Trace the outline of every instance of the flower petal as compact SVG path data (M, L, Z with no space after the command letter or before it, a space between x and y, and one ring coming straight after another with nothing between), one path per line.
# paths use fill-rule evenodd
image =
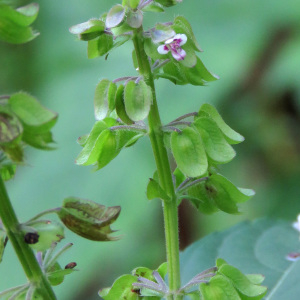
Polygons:
M187 36L184 34L176 34L173 39L175 41L180 45L178 46L181 46L185 44L187 40Z
M168 47L165 45L160 45L157 49L158 53L162 54L166 54L170 51Z
M172 51L172 55L174 58L175 59L178 61L183 60L185 58L186 54L186 53L183 49L179 48L179 49L176 50L178 51Z

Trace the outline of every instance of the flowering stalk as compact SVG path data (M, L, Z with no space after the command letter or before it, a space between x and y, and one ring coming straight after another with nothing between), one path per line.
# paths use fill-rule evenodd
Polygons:
M152 103L148 118L149 126L149 132L152 148L156 163L160 184L161 186L170 197L172 201L164 201L163 204L165 231L166 246L169 280L169 286L171 291L177 291L180 287L179 247L178 222L178 216L175 192L170 165L166 149L164 145L162 127L156 99L156 95L153 77L149 61L144 49L143 34L143 28L141 27L135 31L133 41L139 67L139 73L143 76L145 81L151 88L153 96L153 103ZM174 299L178 300L182 299L182 296L177 295ZM172 300L174 296L169 296L168 299Z
M19 230L20 225L18 221L10 201L7 194L4 183L0 175L0 218L1 218L8 237L21 263L25 273L32 286L36 288L36 292L44 298L42 299L49 300L56 299L55 295L48 281L44 275L36 259L34 254L29 245L24 242L24 238L23 234Z

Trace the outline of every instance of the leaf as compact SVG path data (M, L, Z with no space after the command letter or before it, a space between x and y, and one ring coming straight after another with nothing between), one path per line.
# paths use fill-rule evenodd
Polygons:
M209 104L203 104L200 109L198 113L204 112L210 115L211 118L215 121L222 132L227 141L231 144L237 144L243 141L244 141L244 137L229 127L224 121L218 112L215 107Z
M49 144L54 143L54 141L52 137L52 133L51 132L39 133L33 133L25 131L23 135L22 140L28 144L29 145L38 149L45 150L51 150L55 149L54 147L49 145Z
M32 30L32 28L28 26L36 19L38 12L39 7L37 3L33 3L26 6L18 8L19 9L15 10L9 6L4 4L0 4L0 40L10 43L17 44L25 43L30 41L39 35L39 33Z
M23 124L24 125L24 129L33 133L44 133L50 130L55 124L57 120L57 114L50 110L44 107L33 97L28 94L23 92L18 93L14 94L9 98L8 103L11 109L18 117Z
M115 134L108 129L108 128L117 124L115 120L111 118L107 118L96 122L92 129L92 130L87 138L86 142L84 147L76 159L76 163L80 165L90 165L96 163L101 156L101 154L106 155L107 149L110 151L114 151L117 146L110 143L115 141Z
M242 294L248 297L255 297L264 295L268 289L265 287L253 284L243 273L236 268L230 265L226 264L224 264L218 269L218 273L220 273L229 279L237 290Z
M208 284L204 283L200 283L200 290L203 297L203 300L241 300L237 292L230 282L230 281L223 277L219 275L217 275L212 278Z
M71 27L70 27L69 31L73 34L79 35L79 39L83 40L84 41L88 41L94 39L103 34L103 33L105 29L105 24L102 20L96 19L91 19L86 22L75 25Z
M126 109L125 111L124 96L124 86L120 84L117 90L115 98L116 111L118 116L124 123L129 125L134 123L127 114Z
M130 27L134 28L138 28L141 27L143 20L143 15L141 11L139 10L134 11L130 10L127 15L127 19L126 20Z
M175 84L182 85L187 84L188 82L188 80L184 73L182 68L183 66L173 60L166 64L163 68L164 73L162 74L157 74L157 76L162 77L168 79Z
M96 120L101 120L108 116L112 111L114 109L115 103L115 95L117 88L116 84L112 82L107 79L102 79L98 84L95 91L94 102L94 106L95 116Z
M165 11L163 7L158 3L153 2L153 3L150 4L144 7L142 10L146 12L163 12Z
M114 231L110 227L111 224L116 221L119 215L121 210L120 206L107 207L99 204L92 201L74 197L70 197L63 200L63 205L57 214L66 227L75 233L87 239L98 241L111 241L118 240L118 237L112 237L111 235Z
M169 201L171 200L170 198L162 188L157 181L152 178L150 178L147 187L147 196L148 200L152 200L153 199L158 198L165 201Z
M202 62L198 56L197 59L195 66L193 68L182 66L183 71L189 83L193 85L200 85L200 86L207 82L214 81L220 78L216 75L207 70L203 63Z
M152 102L152 91L150 87L141 79L137 85L134 81L129 81L125 87L124 92L124 99L125 109L128 116L131 120L135 121L139 121L144 120L148 116Z
M52 243L57 242L64 238L64 228L60 223L52 221L44 220L40 220L29 226L34 229L36 232L38 236L38 242L36 243L30 243L30 247L36 250L37 251L44 251L50 248L52 244Z
M192 186L187 190L187 194L186 199L187 199L192 202L199 211L204 213L207 214L211 214L219 210L215 202L211 196L211 191L209 187L210 186L207 186L206 182L201 182L197 184Z
M114 47L113 36L108 34L102 34L101 36L95 39L91 40L88 41L88 58L90 59L105 55L106 54Z
M206 156L202 142L199 133L192 128L186 127L179 133L174 131L171 136L171 148L178 167L187 177L196 177L204 175L207 172L208 164Z
M218 127L216 123L210 118L201 117L196 120L193 124L200 134L206 151L207 155L212 162L218 164L222 164L226 163L230 161L234 158L236 154L233 148L228 144L221 131Z
M242 203L247 201L256 194L253 190L249 189L238 188L226 178L220 174L214 174L209 178L212 182L220 184L224 190L228 193L233 201L237 203Z
M23 27L26 27L30 25L36 20L38 13L39 9L39 5L36 3L33 3L14 9L8 5L0 4L0 19L2 18L6 18L16 24Z
M197 51L202 52L202 50L199 45L195 37L191 26L189 22L182 16L177 16L174 20L172 27L176 33L180 34L184 34L188 37L187 42L188 45L191 44L194 50Z
M268 287L268 292L264 299L267 300L281 300L285 299L294 300L298 299L300 290L299 286L300 276L300 261L291 262L285 259L287 254L299 249L299 233L293 229L291 222L268 219L262 219L250 222L242 222L231 228L222 232L216 232L205 237L187 248L181 255L181 272L183 282L187 282L200 271L207 269L215 265L216 258L221 257L244 273L259 273L265 276L264 285Z
M109 289L105 289L104 291L99 290L99 295L105 300L136 300L140 299L138 293L133 290L132 284L136 282L137 282L137 277L127 274L129 275L124 275L115 280L112 287L108 290Z
M0 168L0 174L3 180L6 181L7 181L13 178L15 174L16 170L16 164L13 163L8 160L9 161L1 161Z
M75 269L62 269L58 263L56 262L55 264L48 269L47 270L47 278L52 286L56 286L61 284L64 280L64 277L76 271Z
M125 10L123 6L119 4L114 6L113 6L109 11L106 18L106 27L111 28L113 28L119 25L123 20L125 16Z

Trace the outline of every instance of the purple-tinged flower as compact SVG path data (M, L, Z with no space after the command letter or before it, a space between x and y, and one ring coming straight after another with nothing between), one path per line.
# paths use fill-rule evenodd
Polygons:
M187 36L184 34L176 34L174 37L165 41L164 45L160 45L157 49L157 51L161 54L167 54L170 50L172 55L177 61L183 60L185 58L186 54L185 50L184 50L180 47L185 44L187 40Z

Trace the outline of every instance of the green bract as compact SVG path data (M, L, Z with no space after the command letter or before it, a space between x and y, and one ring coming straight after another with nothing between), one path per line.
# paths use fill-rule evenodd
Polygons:
M111 241L118 240L118 237L112 237L111 235L114 231L109 227L118 217L120 213L121 209L119 206L110 207L106 207L89 200L82 199L78 198L70 197L64 200L62 208L58 211L58 215L60 219L68 229L81 236L87 239L98 241Z
M94 104L95 116L96 120L101 120L109 116L110 113L114 110L115 106L115 96L117 89L117 88L116 84L106 79L102 79L99 83L96 88L94 99Z
M50 248L52 244L52 243L57 242L64 238L64 228L61 224L57 222L40 220L41 221L37 221L33 224L29 226L38 234L38 241L39 242L30 244L31 248L35 249L37 251L44 251Z
M198 132L192 128L188 127L181 132L173 132L171 136L171 148L178 167L187 177L198 177L203 175L207 172L208 164L203 144L200 136Z
M208 157L213 163L219 164L226 163L232 160L235 156L235 152L232 147L228 144L221 131L217 125L212 119L204 117L199 117L193 124L200 134Z
M202 112L206 113L206 115L208 114L216 123L224 135L229 144L236 144L241 142L244 141L244 137L229 127L224 121L220 115L217 111L215 107L209 104L203 104L200 109L199 112L199 116L201 116Z
M89 21L76 25L72 26L69 30L72 34L74 34L78 35L81 40L88 41L96 38L102 34L104 34L103 33L105 29L105 24L102 20L96 19L90 19Z
M113 28L118 26L124 20L125 16L125 8L121 5L118 4L118 5L113 6L109 11L106 18L106 27L109 28Z
M10 43L16 44L25 43L30 41L36 37L40 33L34 31L30 26L35 20L38 14L39 6L37 3L32 3L28 5L14 9L8 5L0 3L0 40Z
M141 79L137 84L133 81L129 81L125 87L124 92L124 99L125 109L128 116L131 120L136 121L144 120L148 116L152 102L152 92L150 87Z

